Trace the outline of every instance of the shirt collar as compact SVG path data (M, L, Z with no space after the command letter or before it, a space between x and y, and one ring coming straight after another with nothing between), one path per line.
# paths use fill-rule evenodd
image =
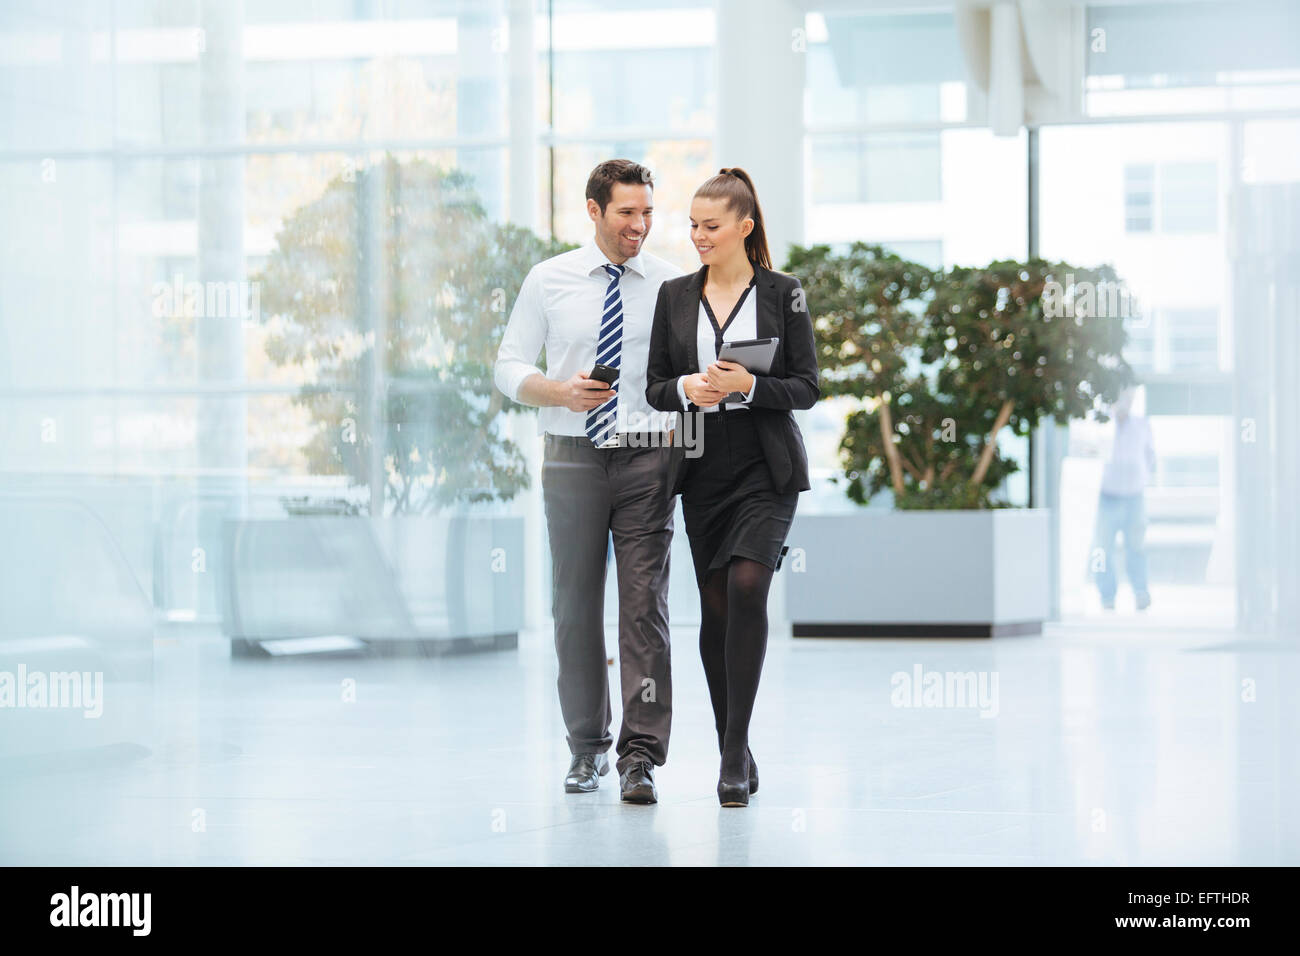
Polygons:
M589 275L599 269L602 270L609 260L596 244L593 238L583 246L583 265ZM627 270L635 273L642 278L646 277L645 266L640 253L626 260L623 264Z

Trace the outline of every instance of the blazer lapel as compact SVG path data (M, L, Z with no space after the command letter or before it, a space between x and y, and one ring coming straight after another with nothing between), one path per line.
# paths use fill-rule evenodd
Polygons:
M688 359L688 374L696 372L699 368L699 361L697 339L701 292L706 274L707 266L703 266L693 276L690 282L686 284L677 301L677 306L673 311L673 323L675 332L685 345Z

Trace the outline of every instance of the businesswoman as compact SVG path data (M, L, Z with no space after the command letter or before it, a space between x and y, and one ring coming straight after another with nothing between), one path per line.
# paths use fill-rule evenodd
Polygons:
M699 187L691 204L691 235L703 265L697 273L665 281L659 290L649 349L646 396L649 404L659 410L699 414L702 454L691 459L679 445L670 459L670 489L680 494L701 600L700 649L714 713L721 754L718 794L722 806L746 806L759 781L747 737L767 643L767 598L772 575L779 566L800 491L810 488L806 452L791 410L811 408L820 395L812 326L798 279L773 271L760 208L751 178L743 169L730 167ZM741 365L716 358L725 342L780 338L767 374L752 374Z

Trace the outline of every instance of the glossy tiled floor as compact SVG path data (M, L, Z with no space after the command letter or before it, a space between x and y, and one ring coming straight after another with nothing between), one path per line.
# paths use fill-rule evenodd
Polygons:
M47 864L1123 864L1300 864L1297 751L1300 746L1299 641L1277 643L1216 632L1145 632L1068 626L1039 637L975 641L772 641L751 740L763 779L748 810L719 809L713 793L718 756L692 630L675 629L675 718L669 763L657 773L661 802L655 807L621 806L613 773L594 795L564 795L560 782L568 760L554 692L554 662L545 634L525 634L518 651L438 659L228 661L221 641L188 638L157 641L150 740L115 753L8 762L0 783L0 862ZM921 673L974 672L986 680L982 706L901 706L918 667Z

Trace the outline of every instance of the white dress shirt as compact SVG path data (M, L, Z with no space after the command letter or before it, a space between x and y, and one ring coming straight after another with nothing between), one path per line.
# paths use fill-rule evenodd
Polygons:
M757 286L750 286L746 290L738 312L724 331L723 343L757 338ZM698 370L702 374L717 359L715 326L705 307L702 296L698 312L697 331L697 350L700 366ZM729 410L747 408L757 384L756 374L753 383L743 402L728 402L701 409L706 413L715 412L722 408ZM684 376L678 378L677 389L683 408L690 408L684 389Z
M494 370L495 385L516 402L521 384L532 374L542 374L553 380L565 380L580 371L589 373L595 365L597 343L610 277L603 267L610 262L591 239L584 246L536 264L528 273L509 317ZM659 287L664 281L683 274L675 265L643 251L623 263L626 268L619 283L623 312L622 339L617 390L617 432L667 431L670 414L651 409L645 397L649 341ZM538 413L538 433L585 436L588 411L575 412L563 406L544 406ZM547 370L543 373L536 363L544 346Z

